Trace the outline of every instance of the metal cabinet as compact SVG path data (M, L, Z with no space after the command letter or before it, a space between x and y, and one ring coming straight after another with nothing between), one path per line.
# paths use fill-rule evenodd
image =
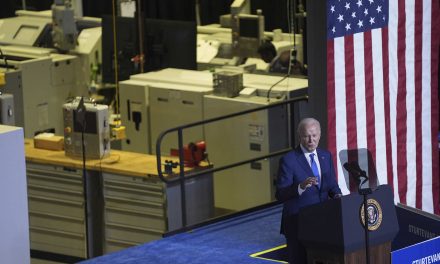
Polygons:
M70 169L60 166L43 165L27 162L28 197L31 249L84 258L86 257L86 242L83 185L81 170Z
M104 251L107 253L149 241L161 238L163 233L167 230L166 222L164 186L162 182L157 179L151 179L140 177L131 177L112 174L108 173L103 173L104 203L105 235Z
M180 201L180 184L166 184L157 177L134 177L109 173L103 173L104 217L105 233L104 252L107 253L154 240L162 238L164 233L175 230L182 227L182 209ZM188 225L196 224L212 217L214 209L212 174L208 174L186 182L186 198L187 202L186 209L186 220Z
M64 153L37 149L27 144L27 181L29 210L31 250L48 255L62 255L78 259L89 258L162 238L163 234L183 227L184 214L187 225L199 223L212 217L214 209L213 186L212 174L207 174L186 181L186 211L182 210L180 185L176 182L168 183L162 182L159 177L137 168L142 164L155 161L147 155L127 152L118 152L121 156L119 166L102 164L94 166L92 161L88 161L85 178L79 161L65 157Z

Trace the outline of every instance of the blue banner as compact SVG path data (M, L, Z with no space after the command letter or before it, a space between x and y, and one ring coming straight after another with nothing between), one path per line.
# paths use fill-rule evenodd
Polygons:
M395 251L391 253L392 264L427 264L440 263L440 236L435 238L431 239L411 246Z
M392 243L392 252L418 243L431 239L435 237L440 236L440 217L423 211L400 204L396 205L396 212L398 220L399 226L399 233L395 238Z

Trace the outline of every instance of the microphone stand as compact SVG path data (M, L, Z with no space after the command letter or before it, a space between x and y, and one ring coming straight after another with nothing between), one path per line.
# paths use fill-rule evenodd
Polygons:
M82 155L82 171L83 187L84 209L84 218L85 230L86 254L86 258L90 257L89 241L89 237L88 208L88 198L87 189L88 191L87 182L86 157L86 149L84 137L86 122L85 114L86 110L84 103L84 97L81 97L81 99L76 110L77 112L76 118L75 122L81 123L81 133Z
M86 258L90 258L89 239L89 224L88 222L89 218L88 213L88 196L87 192L88 190L87 183L86 156L86 149L84 137L85 124L85 120L84 118L83 124L83 128L81 132L82 150L82 163L83 183L84 208L85 207L84 213L85 213L84 217L86 240Z
M362 171L362 175L363 177L364 175L365 179L359 186L359 194L363 196L363 202L364 220L364 224L365 244L366 264L370 264L369 242L369 233L368 219L367 211L368 213L367 206L368 206L367 197L369 194L373 194L371 188L361 188L361 184L362 185L369 179L366 175L365 171Z

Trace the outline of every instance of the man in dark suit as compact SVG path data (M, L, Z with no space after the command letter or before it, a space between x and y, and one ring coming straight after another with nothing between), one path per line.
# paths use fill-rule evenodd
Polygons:
M300 121L297 132L300 140L300 145L281 158L277 182L276 198L284 203L281 224L281 233L285 235L287 246L289 263L301 264L306 262L306 251L297 238L298 228L298 212L303 207L321 202L331 198L339 198L341 195L341 191L337 183L331 153L326 150L318 148L321 133L320 124L316 119L310 118L306 118Z

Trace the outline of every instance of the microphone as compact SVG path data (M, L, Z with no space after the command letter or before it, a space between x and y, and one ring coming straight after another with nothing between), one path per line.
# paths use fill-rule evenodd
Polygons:
M353 176L355 180L359 182L360 185L362 185L366 182L368 181L368 177L365 171L360 168L358 163L355 161L351 162L347 162L343 164L343 167ZM361 183L361 177L365 178L364 179Z
M358 179L362 176L366 178L368 178L365 171L360 168L358 163L355 161L351 162L347 162L343 164L343 166L347 171Z
M81 132L85 130L85 124L86 108L84 102L84 97L81 97L81 98L76 109L74 111L75 126L77 126Z

